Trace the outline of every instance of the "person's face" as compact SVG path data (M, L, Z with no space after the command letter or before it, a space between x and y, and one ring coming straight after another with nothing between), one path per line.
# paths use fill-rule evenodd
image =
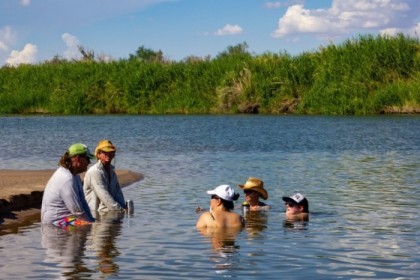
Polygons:
M76 174L81 173L86 171L89 164L90 164L90 160L87 156L81 155L79 155L72 158L72 164Z
M298 204L291 202L285 202L286 214L287 215L294 215L302 213L303 210L303 206L299 206Z
M98 157L100 161L104 164L110 164L113 159L115 156L115 151L113 152L109 152L101 151L98 153Z
M258 201L259 197L259 193L257 191L251 190L244 190L244 192L245 200L249 202L252 201Z

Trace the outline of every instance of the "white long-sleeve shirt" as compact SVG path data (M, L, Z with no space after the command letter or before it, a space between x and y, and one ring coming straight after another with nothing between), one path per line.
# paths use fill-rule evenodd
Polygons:
M125 199L123 194L116 174L112 165L111 166L110 178L109 179L102 163L99 160L97 163L91 166L85 175L83 188L86 199L91 211L105 212L108 211L121 210L125 208Z
M59 167L49 180L44 191L41 209L41 222L44 224L51 224L56 221L60 220L64 218L73 216L86 221L93 222L94 220L84 196L82 183L79 175L74 175L67 169L63 167Z

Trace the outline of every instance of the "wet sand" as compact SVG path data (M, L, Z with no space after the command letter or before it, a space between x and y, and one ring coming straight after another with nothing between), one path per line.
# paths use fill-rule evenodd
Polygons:
M2 230L9 228L27 224L35 221L39 221L40 217L40 208L42 201L43 192L47 182L55 170L0 170L0 236ZM140 173L127 170L116 170L121 186L124 187L141 180L145 177ZM85 174L81 174L82 180Z

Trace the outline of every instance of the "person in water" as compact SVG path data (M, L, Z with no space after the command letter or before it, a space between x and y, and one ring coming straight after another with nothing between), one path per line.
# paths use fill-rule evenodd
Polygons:
M269 210L270 206L261 201L260 202L260 198L264 200L268 200L268 194L264 186L264 182L259 179L254 177L250 177L244 185L238 185L239 188L243 189L245 197L245 201L241 205L244 206L249 207L249 211L260 211Z
M83 186L79 174L86 171L91 159L94 158L85 144L77 143L70 146L60 159L58 168L49 180L44 191L41 208L41 224L53 224L62 227L73 225L88 224L95 221L88 206L83 193Z
M200 217L196 224L197 228L213 227L218 228L222 228L235 227L240 228L244 226L245 222L242 216L232 211L234 209L234 205L233 201L235 201L239 198L239 194L234 192L233 188L229 185L221 185L212 190L207 191L207 194L211 195L210 204L210 211L203 213Z
M118 211L124 210L126 209L124 196L115 171L115 167L111 164L116 152L116 148L110 140L101 140L98 144L95 150L95 155L98 160L97 163L90 167L86 173L84 179L84 185L83 187L86 199L92 212L99 211L97 212Z
M287 219L292 220L301 220L303 221L308 220L309 216L309 203L306 197L299 193L296 193L289 197L285 197L281 198L285 201L285 205L286 211L285 210L286 217Z

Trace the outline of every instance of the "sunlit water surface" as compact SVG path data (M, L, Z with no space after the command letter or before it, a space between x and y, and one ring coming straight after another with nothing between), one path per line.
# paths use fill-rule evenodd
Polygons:
M66 231L42 225L37 221L13 234L0 235L0 274L2 279L104 279L191 279L195 278L288 279L420 279L419 255L420 129L420 117L414 116L344 117L272 116L100 116L88 117L73 116L69 117L0 117L0 169L53 169L64 150L73 142L85 142L92 150L100 139L110 138L117 147L116 167L144 173L145 179L123 189L126 199L135 200L135 214L116 216L108 215L94 225ZM268 203L272 206L271 212L246 214L247 227L239 233L219 232L200 233L194 227L199 216L194 211L196 206L209 207L209 197L205 191L223 183L234 185L241 184L250 176L262 178L269 193ZM311 214L308 222L285 221L282 197L296 191L305 194L309 198Z

